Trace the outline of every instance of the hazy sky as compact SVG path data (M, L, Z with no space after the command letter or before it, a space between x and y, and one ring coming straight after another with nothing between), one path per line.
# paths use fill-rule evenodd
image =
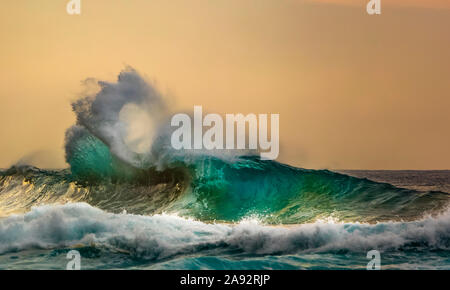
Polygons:
M81 81L89 76L112 81L127 63L155 82L170 99L174 109L192 110L193 105L202 105L207 112L228 113L279 113L281 146L279 161L310 168L383 169L450 169L450 0L382 0L382 15L370 16L365 12L366 0L103 0L82 0L82 14L74 17L66 13L67 0L17 0L1 2L0 17L0 167L6 167L21 159L45 167L65 167L63 148L65 130L75 122L69 103L82 91Z

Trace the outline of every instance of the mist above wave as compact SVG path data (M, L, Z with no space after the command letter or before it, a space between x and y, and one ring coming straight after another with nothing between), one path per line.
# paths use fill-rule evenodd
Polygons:
M173 149L170 141L171 135L176 128L170 127L170 118L174 112L169 108L163 95L156 89L154 85L147 81L133 68L128 67L121 71L116 82L95 81L91 79L89 83L98 86L98 90L87 90L87 94L71 104L77 120L76 124L67 130L65 146L66 152L66 161L72 166L74 155L80 152L77 141L91 135L103 143L114 157L131 166L139 168L155 168L161 170L172 166L176 162L190 163L203 156L212 156L226 160L234 160L241 155L255 154L245 150L187 150L183 149L177 150Z

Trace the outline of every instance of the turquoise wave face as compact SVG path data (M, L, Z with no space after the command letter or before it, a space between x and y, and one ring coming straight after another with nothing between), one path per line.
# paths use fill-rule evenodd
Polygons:
M81 180L99 180L114 176L115 167L113 163L113 158L107 146L98 139L90 135L85 135L73 141L73 148L71 154L67 156L70 166L72 175Z
M189 194L194 197L188 205L189 213L200 219L207 220L215 219L229 221L237 221L249 216L255 216L271 223L294 224L308 222L316 219L333 217L339 220L369 222L393 220L400 218L404 220L413 220L420 214L429 213L445 207L449 200L449 195L445 193L433 192L419 192L397 188L389 184L377 183L364 179L360 179L324 170L308 170L297 168L271 161L264 161L254 157L242 157L238 161L231 163L217 159L205 158L196 162L191 171L193 177Z
M43 201L82 201L111 212L127 212L139 214L152 214L166 212L175 213L205 221L215 221L235 222L246 218L255 217L267 223L276 224L296 224L331 218L344 221L370 222L404 220L414 220L428 213L433 214L442 211L449 202L449 195L441 192L421 192L398 188L388 184L378 183L324 170L309 170L293 167L273 161L266 161L250 156L244 156L231 160L224 160L213 156L199 155L187 162L176 158L163 172L152 168L136 168L120 160L111 154L109 148L97 138L85 132L72 140L70 149L66 157L71 167L70 171L55 172L36 170L29 168L13 168L3 173L0 182L1 189L10 193L0 195L0 207L8 205L7 211L22 208L26 210ZM22 196L20 192L28 192Z

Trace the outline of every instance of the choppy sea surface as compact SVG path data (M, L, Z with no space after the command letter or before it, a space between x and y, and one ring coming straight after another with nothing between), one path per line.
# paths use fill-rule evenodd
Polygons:
M374 250L381 252L381 269L450 269L450 215L448 211L450 171L344 171L336 172L300 169L274 162L247 157L233 163L206 159L192 167L185 173L175 170L164 173L144 172L150 176L156 174L149 180L136 176L129 180L117 180L101 177L105 180L81 182L67 170L43 170L28 166L14 167L0 172L0 269L64 269L69 261L66 253L75 249L81 254L81 269L365 269L368 262L367 251Z

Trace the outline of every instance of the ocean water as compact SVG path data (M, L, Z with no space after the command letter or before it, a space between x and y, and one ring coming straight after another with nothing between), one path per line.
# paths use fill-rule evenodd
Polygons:
M450 170L338 170L338 172L361 178L366 178L378 182L388 183L398 187L406 188L421 191L438 191L450 193Z
M202 170L193 170L189 182L176 170L152 180L117 181L105 180L90 183L78 182L68 170L50 171L24 166L2 171L0 175L0 206L2 217L0 221L0 269L64 269L68 261L66 254L74 249L80 252L82 269L365 269L368 262L367 252L374 249L380 251L382 269L450 269L450 216L447 208L450 194L436 190L448 187L450 175L448 171L386 171L346 171L349 175L331 172L300 169L277 163L246 157L239 161L238 165L216 160L203 161L198 165ZM413 189L405 189L381 182L387 180ZM427 186L427 191L416 191L420 186ZM371 177L375 182L363 177Z
M80 269L366 269L368 251L380 251L382 269L450 269L450 210L449 171L346 171L312 170L294 167L274 161L262 160L253 152L218 150L175 150L170 145L171 130L167 124L169 113L161 95L132 69L122 71L116 83L99 82L100 90L94 95L83 97L72 104L77 123L66 131L65 155L69 168L58 170L42 169L20 163L0 171L0 269L65 269L68 263L67 254L75 249L80 255ZM129 128L145 128L140 131Z

